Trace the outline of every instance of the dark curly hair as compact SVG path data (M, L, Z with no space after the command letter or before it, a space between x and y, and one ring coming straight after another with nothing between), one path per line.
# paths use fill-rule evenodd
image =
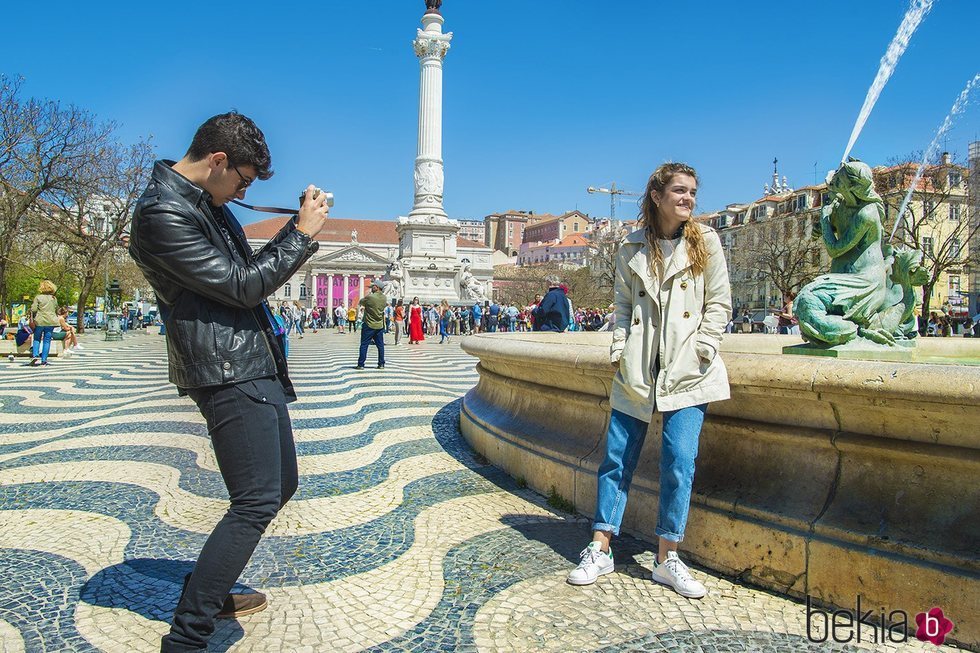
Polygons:
M251 119L233 110L229 112L213 116L200 126L195 134L186 156L192 161L199 161L214 152L224 152L228 157L230 165L250 165L256 167L258 179L267 180L274 174L271 168L271 157L264 135Z

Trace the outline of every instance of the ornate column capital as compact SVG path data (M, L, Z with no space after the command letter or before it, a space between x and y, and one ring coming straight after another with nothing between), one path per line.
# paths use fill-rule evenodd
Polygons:
M427 32L421 29L417 29L417 37L413 43L416 55L422 60L431 59L435 59L442 60L450 48L451 32L444 34Z

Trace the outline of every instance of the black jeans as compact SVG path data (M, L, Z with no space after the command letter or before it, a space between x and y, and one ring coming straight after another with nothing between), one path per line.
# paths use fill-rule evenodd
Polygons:
M295 448L289 415L282 397L263 392L261 387L249 382L238 385L186 390L205 417L218 465L230 496L230 508L207 539L175 612L173 625L169 634L162 639L163 652L206 650L207 642L214 630L214 620L226 597L250 559L259 540L268 525L297 489L298 474Z
M364 324L362 328L359 356L357 365L362 368L365 364L369 345L373 341L378 350L378 366L385 366L384 349L384 329L374 329Z

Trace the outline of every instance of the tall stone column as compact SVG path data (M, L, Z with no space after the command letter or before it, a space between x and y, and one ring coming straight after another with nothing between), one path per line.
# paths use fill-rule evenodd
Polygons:
M415 187L414 206L408 217L431 216L448 217L443 208L442 114L442 73L443 60L450 47L451 33L442 33L443 18L436 9L425 12L422 21L423 28L417 30L417 37L414 41L415 52L420 60L421 70L419 113L418 145L414 176Z
M327 285L327 309L331 312L331 316L334 309L333 302L333 289L334 281L333 283L334 276L333 274L329 274L325 277Z
M349 288L348 289L349 278L349 274L343 274L343 293L342 304L345 310L349 309L348 308Z

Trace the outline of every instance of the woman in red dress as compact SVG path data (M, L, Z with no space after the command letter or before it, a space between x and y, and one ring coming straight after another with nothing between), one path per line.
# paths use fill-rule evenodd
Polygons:
M414 297L410 305L409 312L409 344L418 344L424 339L424 335L422 325L422 308L418 297Z

